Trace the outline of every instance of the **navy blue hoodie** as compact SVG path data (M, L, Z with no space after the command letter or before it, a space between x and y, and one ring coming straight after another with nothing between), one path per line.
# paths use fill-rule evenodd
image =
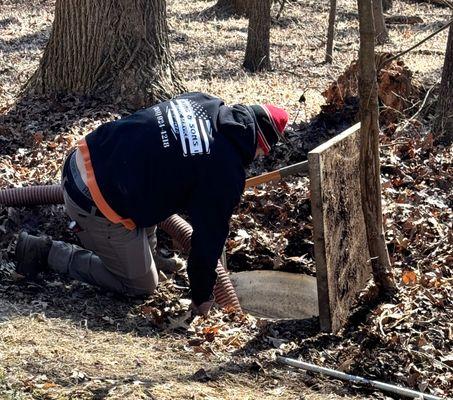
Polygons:
M79 146L83 154L88 175L88 186L95 202L102 212L114 222L122 222L130 229L155 225L175 213L184 213L188 215L193 227L191 250L188 261L188 272L194 303L198 305L211 297L216 279L215 269L228 233L230 220L233 210L240 200L245 184L245 168L254 158L257 142L253 112L245 105L226 106L222 100L203 93L188 93L137 112L125 118L102 125L80 142Z

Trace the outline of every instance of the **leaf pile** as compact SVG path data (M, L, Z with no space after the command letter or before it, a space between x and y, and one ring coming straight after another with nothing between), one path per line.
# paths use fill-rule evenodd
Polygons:
M243 199L231 222L231 232L226 244L228 255L228 268L234 270L263 269L270 269L291 272L314 274L312 230L310 202L308 196L308 178L303 178L292 182L283 182L249 190L244 194Z

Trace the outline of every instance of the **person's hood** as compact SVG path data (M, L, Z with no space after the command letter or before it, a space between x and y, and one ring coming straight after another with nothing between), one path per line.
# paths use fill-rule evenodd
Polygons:
M222 133L238 151L241 157L244 167L248 166L253 161L255 157L257 145L256 122L253 111L247 106L241 104L237 104L232 106L221 106L219 110L218 121L218 128Z

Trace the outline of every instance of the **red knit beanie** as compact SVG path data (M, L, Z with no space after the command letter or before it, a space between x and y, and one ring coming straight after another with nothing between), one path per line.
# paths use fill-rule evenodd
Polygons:
M263 104L261 105L255 105L251 106L256 118L258 127L257 132L257 138L258 144L263 150L266 155L270 152L271 146L275 144L283 137L284 131L288 121L288 113L282 109L270 104Z

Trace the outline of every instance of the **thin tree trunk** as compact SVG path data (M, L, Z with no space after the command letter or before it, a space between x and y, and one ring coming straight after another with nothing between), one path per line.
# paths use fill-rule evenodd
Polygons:
M330 6L328 26L326 53L325 62L328 63L332 63L333 57L333 51L334 33L335 29L336 7L336 0L330 0Z
M437 117L434 124L434 131L438 139L444 144L449 145L453 142L453 30L452 25L450 25L444 62L441 82L437 110Z
M377 81L374 59L374 38L372 0L357 0L359 11L360 39L359 66L359 86L361 130L360 166L361 196L371 262L374 279L381 295L392 293L395 288L389 257L385 241L382 218L379 147L379 139Z
M383 12L382 0L372 0L373 6L373 13L374 23L376 35L376 43L381 44L388 42L389 38L388 30L387 29Z
M39 67L28 83L28 90L33 93L42 94L72 93L95 96L106 101L119 102L135 108L148 105L169 97L182 90L182 85L175 72L173 60L170 54L165 0L140 1L136 0L125 2L118 0L57 0L55 8L55 18L51 34Z
M279 19L282 13L287 0L281 0L280 8L276 16L276 20L280 20Z
M389 11L393 6L393 0L382 0L382 5L384 13L385 12Z
M245 68L253 72L270 69L270 30L271 20L270 16L271 4L271 0L251 0L250 18L249 22L247 44L245 58L243 65Z

